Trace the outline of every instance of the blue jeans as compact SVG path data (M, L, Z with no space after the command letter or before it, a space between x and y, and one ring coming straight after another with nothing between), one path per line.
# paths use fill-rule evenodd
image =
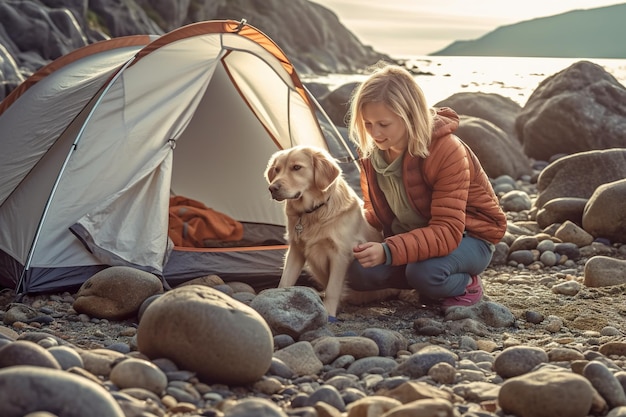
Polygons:
M470 281L470 276L482 273L490 263L495 247L492 243L465 235L456 249L448 255L398 266L379 265L371 268L365 268L355 259L348 270L348 283L351 288L362 291L384 289L384 288L415 289L419 294L435 300L447 297L462 295Z

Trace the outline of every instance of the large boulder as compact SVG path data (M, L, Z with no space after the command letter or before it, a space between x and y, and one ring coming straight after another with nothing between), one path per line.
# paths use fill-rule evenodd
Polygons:
M26 79L20 71L15 60L7 48L2 45L4 39L0 33L0 100L9 94L14 89ZM2 4L0 3L0 8Z
M320 104L333 123L337 126L346 127L348 126L348 122L347 115L349 108L351 98L354 91L360 84L360 82L350 82L342 85L318 98Z
M477 92L461 92L453 95L435 104L435 107L449 107L455 110L458 114L462 115L471 116L489 121L499 128L511 139L516 138L515 125L516 119L522 108L519 104L509 98L496 94Z
M522 143L525 154L532 158L547 161L555 154L571 154L593 150L626 147L626 104L626 88L602 67L588 61L580 61L567 68L543 80L533 92L515 122L517 134Z
M160 35L165 33L165 29L157 24L152 17L158 16L153 9L150 17L143 8L138 5L136 1L103 0L89 2L90 12L98 15L106 28L107 33L112 37L117 37L138 34L145 34ZM159 23L163 24L163 20L159 19Z
M4 45L4 39L9 38L16 53L13 57L18 63L18 67L21 66L27 52L40 57L42 61L35 60L39 63L54 59L88 43L84 32L79 25L74 13L65 7L50 7L34 1L26 2L0 2L0 34L5 34L0 39ZM33 71L37 69L32 67L28 70Z
M548 201L558 198L571 197L589 199L600 185L626 178L626 148L614 149L590 151L567 156L557 160L546 167L540 174L537 181L537 189L538 195L534 205L540 210Z
M517 138L515 128L515 121L521 110L521 106L509 98L496 94L476 92L461 92L453 95L435 104L435 107L449 107L455 110L461 117L459 128L456 133L477 155L487 174L491 178L496 178L502 175L507 175L516 178L533 173L529 158L525 155Z
M167 358L176 363L179 368L195 372L205 381L236 385L254 382L261 378L270 367L273 353L273 338L271 330L259 313L250 307L213 288L199 285L190 285L177 288L165 293L150 304L143 314L137 330L137 345L139 351L152 359Z
M486 120L474 117L461 116L459 127L455 133L461 139L472 149L480 161L487 175L491 178L495 178L506 175L516 179L524 175L529 175L533 172L529 160L524 154L519 143L515 140L511 140L509 136L497 126Z
M248 19L248 22L261 30L274 40L301 71L319 73L336 72L334 73L353 72L381 60L393 60L388 56L374 51L371 46L364 45L340 21L334 12L314 2L306 0L265 0L261 2L257 0L230 0L219 7L216 13L217 17L239 20L244 17Z

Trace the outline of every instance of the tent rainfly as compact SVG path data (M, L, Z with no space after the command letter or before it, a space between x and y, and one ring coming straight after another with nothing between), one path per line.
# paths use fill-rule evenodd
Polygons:
M226 280L240 280L262 288L278 281L286 248L283 236L285 223L282 205L271 200L263 174L269 157L277 150L304 144L327 148L342 164L346 177L359 172L349 147L302 84L292 64L274 42L257 29L245 23L227 20L193 23L161 36L127 36L91 44L61 57L36 72L0 102L0 286L15 288L18 294L66 290L77 287L99 270L116 265L130 266L154 273L172 286L195 277L216 274ZM243 239L227 244L196 248L174 246L168 236L169 206L171 196L189 197L243 224Z

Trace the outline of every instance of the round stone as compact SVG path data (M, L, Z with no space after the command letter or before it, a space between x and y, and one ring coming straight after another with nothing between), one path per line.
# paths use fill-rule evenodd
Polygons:
M14 366L0 370L0 401L3 417L21 417L33 412L41 412L45 411L59 416L68 417L101 416L112 417L124 417L124 413L113 397L101 385L84 377L60 370L36 366Z
M57 369L61 369L61 367L53 355L44 348L37 344L29 341L23 341L19 340L0 347L0 368L4 368L19 365L29 365Z
M166 374L155 365L148 361L140 359L130 358L123 361L114 366L110 374L110 378L113 383L120 388L142 388L159 395L166 389L168 380Z
M144 301L149 297L164 292L161 280L153 274L130 267L114 266L103 270L95 274L82 284L77 294L73 307L78 313L86 314L91 317L102 318L112 320L120 320L136 314Z
M243 384L257 381L270 367L273 351L273 338L271 330L260 314L250 307L213 288L199 285L181 286L166 293L150 304L143 314L137 330L137 344L139 351L151 358L167 358L175 362L180 368L196 372L201 378L209 381L230 384Z

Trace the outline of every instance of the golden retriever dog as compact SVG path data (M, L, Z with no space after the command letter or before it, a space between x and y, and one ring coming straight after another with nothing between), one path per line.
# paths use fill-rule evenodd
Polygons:
M324 304L331 320L335 319L342 296L346 296L349 302L351 294L364 292L349 290L345 284L347 270L353 259L353 248L356 244L371 241L382 241L382 234L370 225L365 219L361 200L343 178L341 169L334 158L325 150L308 146L298 146L276 152L270 159L265 174L272 198L278 201L284 201L287 221L286 237L289 247L286 254L283 272L279 284L279 288L294 286L305 265L314 279L325 289ZM378 299L385 298L392 294L384 290L385 295L377 294L370 297L356 296L358 302L363 302L364 298ZM380 290L367 293L380 293Z

